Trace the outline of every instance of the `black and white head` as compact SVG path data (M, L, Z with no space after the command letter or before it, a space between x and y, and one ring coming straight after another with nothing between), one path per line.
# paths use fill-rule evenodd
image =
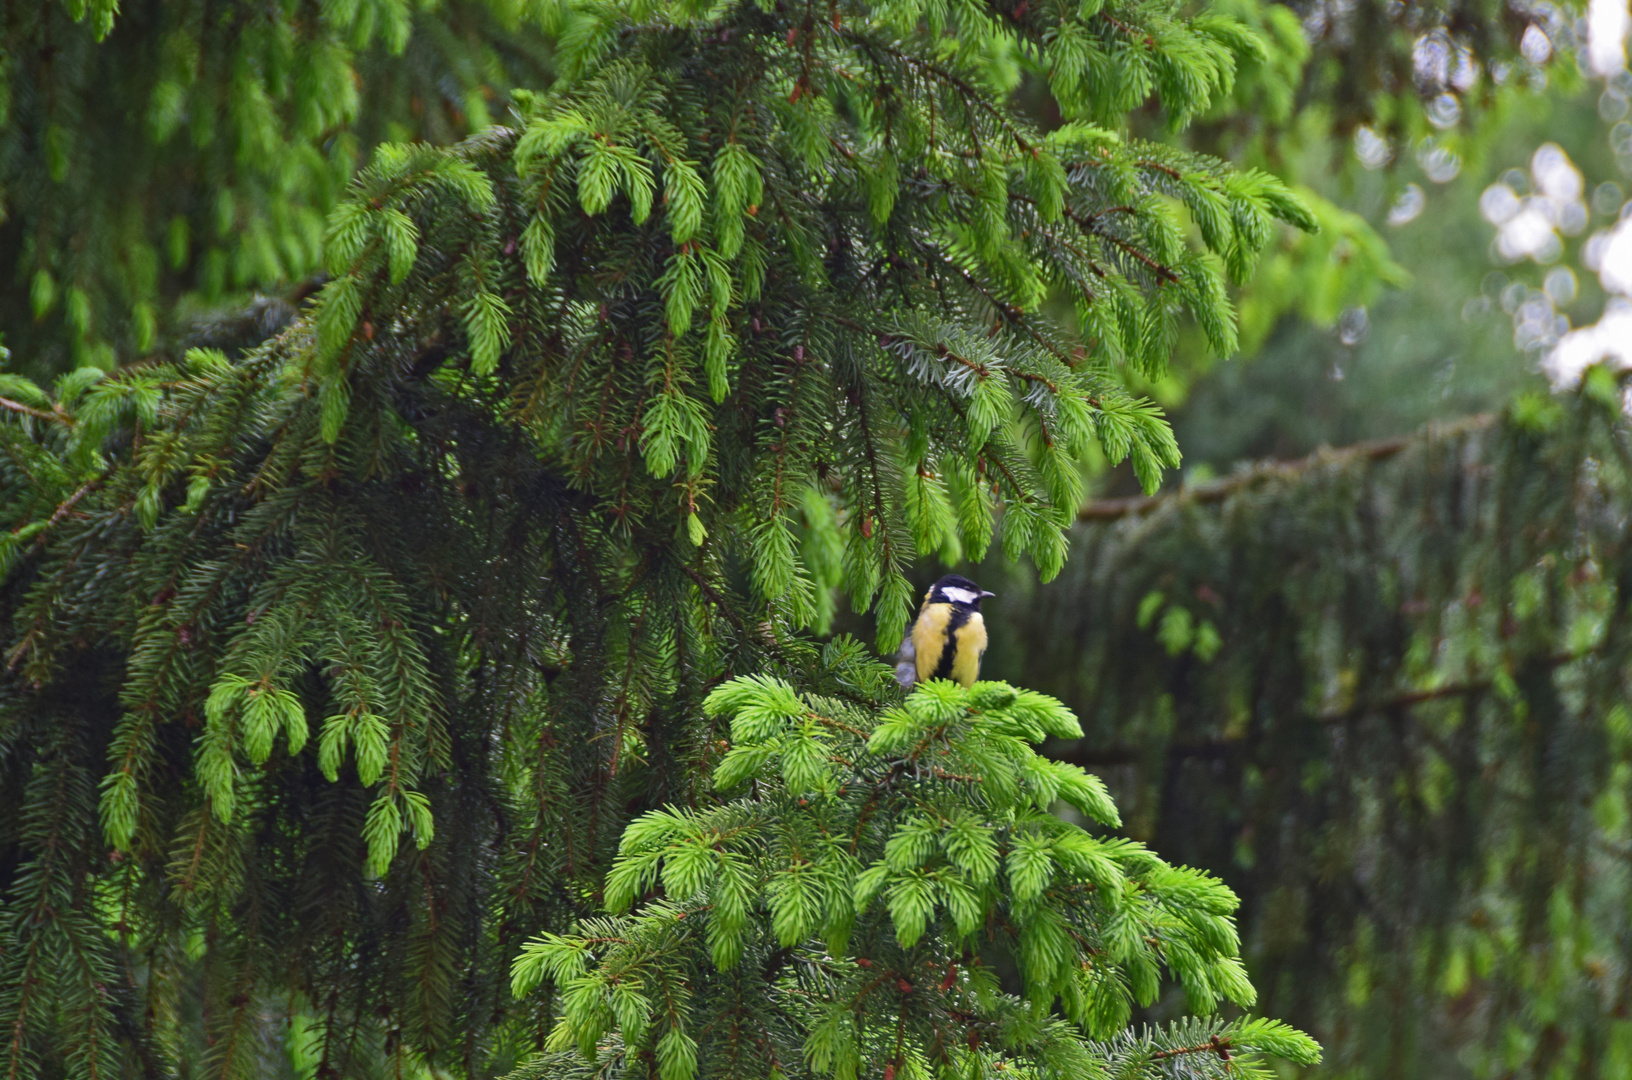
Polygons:
M932 587L928 600L932 603L950 603L956 606L978 611L981 600L993 597L994 593L982 590L975 583L964 577L957 575L948 575L938 580Z

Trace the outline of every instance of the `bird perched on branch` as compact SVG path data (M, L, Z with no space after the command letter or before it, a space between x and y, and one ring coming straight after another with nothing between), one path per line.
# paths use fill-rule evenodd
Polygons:
M896 662L896 678L903 688L910 689L918 682L934 678L951 678L967 688L978 679L980 663L988 643L988 636L979 607L981 601L995 595L960 575L947 575L936 582L926 593L918 614L901 643Z

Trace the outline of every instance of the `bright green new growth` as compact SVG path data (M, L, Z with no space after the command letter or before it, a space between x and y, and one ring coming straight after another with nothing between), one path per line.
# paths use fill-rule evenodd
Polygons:
M330 227L327 285L312 320L316 348L288 343L321 406L324 441L340 439L355 378L384 355L448 337L472 377L499 376L493 408L521 421L579 482L604 489L620 519L667 517L695 544L710 532L697 508L709 499L743 512L757 594L798 625L821 621L817 587L843 583L857 608L879 604L881 642L899 635L911 605L901 572L914 553L983 555L996 519L1008 554L1030 553L1050 575L1064 559L1060 533L1080 500L1082 460L1130 461L1147 489L1179 458L1161 411L1119 389L1118 364L1152 376L1165 368L1179 313L1190 313L1220 353L1233 351L1236 329L1224 282L1244 279L1279 218L1312 229L1314 221L1278 180L1095 127L1157 91L1176 122L1209 101L1257 39L1227 19L1173 20L1159 5L1139 8L1149 36L1130 45L1120 20L1062 11L1057 25L903 6L809 17L636 5L585 8L571 15L559 60L570 76L542 95L519 94L521 126L454 150L384 146ZM1014 47L1035 29L1071 122L1044 137L1010 114L965 66L981 48ZM795 519L813 482L845 510L841 556L821 567L799 553ZM1050 295L1074 304L1084 344L1040 313ZM616 49L613 31L628 17L645 22ZM722 69L741 76L706 93ZM420 255L421 236L437 237L429 260ZM1198 242L1186 242L1183 207Z
M1238 960L1234 893L1207 874L1168 865L1134 841L1098 836L1049 812L1060 801L1101 826L1120 823L1099 779L1036 754L1031 742L1081 736L1076 718L1055 699L999 683L928 682L897 706L880 709L837 698L799 694L783 680L746 675L711 692L704 710L731 719L731 747L714 771L715 787L734 798L711 807L652 811L629 825L604 890L612 917L589 920L574 934L547 934L528 944L512 966L512 992L521 997L550 981L562 1003L546 1057L527 1073L551 1076L570 1067L566 1050L588 1057L610 1052L613 1075L641 1075L653 1064L661 1080L734 1075L750 1061L783 1076L1085 1077L1162 1075L1180 1058L1189 1076L1263 1075L1262 1053L1312 1065L1319 1049L1303 1034L1269 1020L1191 1021L1124 1035L1132 1006L1156 1000L1163 967L1182 984L1193 1011L1210 1015L1222 1001L1250 1007L1255 997ZM1007 959L1018 971L1022 993L1005 993L998 971Z
M9 229L0 239L0 262L21 286L0 297L0 321L7 343L34 374L93 364L107 368L151 354L184 331L199 307L258 290L287 288L323 266L324 218L344 197L349 180L381 139L421 138L449 143L502 117L510 86L534 82L548 72L548 49L538 28L556 6L525 0L348 0L307 4L246 0L42 0L9 8L0 71L0 200Z

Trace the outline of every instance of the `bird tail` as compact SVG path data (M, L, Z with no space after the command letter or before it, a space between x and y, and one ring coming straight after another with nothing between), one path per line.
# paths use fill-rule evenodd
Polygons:
M898 651L895 667L896 679L903 689L909 690L915 685L917 677L916 658L916 651L910 632L903 639Z

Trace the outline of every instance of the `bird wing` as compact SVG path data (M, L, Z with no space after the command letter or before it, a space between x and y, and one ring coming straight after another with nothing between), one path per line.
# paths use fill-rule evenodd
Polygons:
M916 650L913 640L911 628L904 637L898 650L895 668L897 682L905 689L911 689L915 684L917 675L916 662Z

